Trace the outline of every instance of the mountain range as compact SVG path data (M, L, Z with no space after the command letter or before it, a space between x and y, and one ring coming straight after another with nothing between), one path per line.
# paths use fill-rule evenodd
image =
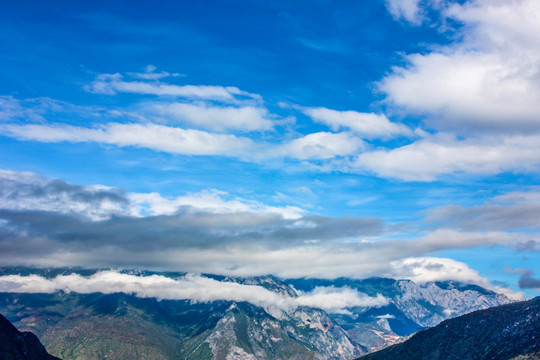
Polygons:
M446 319L472 311L509 303L509 298L478 286L449 281L418 284L411 281L377 278L358 280L342 278L333 280L313 279L279 279L269 276L243 278L206 275L202 279L210 279L220 284L238 284L269 290L268 294L276 294L282 299L299 302L299 306L284 308L245 301L208 299L203 301L190 299L168 299L164 297L142 297L132 293L120 292L115 293L54 291L47 293L0 292L0 311L21 330L35 332L50 353L63 359L224 359L350 359L382 346L392 344L420 329L436 325ZM367 299L377 299L377 303L356 305L346 304L339 309L322 308L310 303L300 303L300 299L313 299L314 294L344 291L362 295ZM25 276L32 274L52 279L59 275L76 273L86 277L96 274L97 270L52 269L54 270L12 269L1 269L0 275L17 274ZM123 272L138 276L158 276L172 279L187 276L176 273Z

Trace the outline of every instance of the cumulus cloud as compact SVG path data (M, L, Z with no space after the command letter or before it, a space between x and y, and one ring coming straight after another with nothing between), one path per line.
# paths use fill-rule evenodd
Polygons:
M87 294L97 292L106 294L117 293L132 294L139 297L145 297L174 300L188 300L198 302L224 301L247 302L265 308L276 307L287 312L293 311L299 306L305 306L319 308L333 312L344 312L346 307L363 306L380 306L388 304L389 300L380 295L376 297L371 297L350 288L317 288L311 292L301 294L297 297L291 297L273 292L261 286L243 284L226 281L220 281L191 273L177 279L159 275L139 276L122 273L115 271L101 271L87 277L76 274L60 275L53 278L47 278L36 275L23 276L17 275L10 275L0 276L0 292L23 293L51 293L59 291Z
M396 273L399 273L401 277L409 279L419 284L424 284L429 282L451 280L474 284L504 295L513 300L522 300L524 296L522 292L517 292L503 286L493 285L486 279L480 276L477 270L471 269L467 264L452 259L431 257L415 257L393 262L392 264L395 269Z
M540 26L537 20L540 15L540 8L535 0L492 1L488 0L473 0L462 4L448 3L442 9L442 16L462 23L460 40L426 54L414 54L407 56L408 66L394 68L392 73L382 80L379 87L387 96L387 101L412 113L426 114L428 122L437 129L457 132L467 135L472 131L482 132L523 133L540 131L540 110L537 105L540 101L540 39L536 34L540 33ZM389 4L399 4L398 9L405 9L412 14L416 13L418 1L390 1Z
M391 122L384 114L366 113L362 113L354 111L338 111L325 108L300 108L302 112L310 117L316 122L322 123L329 126L333 131L337 131L343 128L349 129L357 134L366 138L388 138L400 135L411 135L412 131L403 125Z
M381 177L390 177L410 181L431 181L448 174L492 175L507 172L522 172L538 171L540 163L539 139L540 125L540 81L540 26L537 20L540 15L540 8L535 0L492 1L488 0L474 0L463 2L453 2L433 0L387 0L388 11L397 19L402 19L420 26L427 18L453 41L444 46L433 46L424 53L409 54L405 57L406 65L396 67L377 84L377 88L385 95L389 110L406 115L420 115L430 132L423 133L424 138L397 148L382 148L360 154L355 165L361 171L369 171Z
M425 257L419 258L415 257L397 261L392 264L397 272L404 275L409 279L417 283L422 284L429 282L435 281L454 280L466 282L471 282L481 283L485 286L489 286L486 280L478 275L478 271L471 269L465 263L456 261L452 259L429 257Z

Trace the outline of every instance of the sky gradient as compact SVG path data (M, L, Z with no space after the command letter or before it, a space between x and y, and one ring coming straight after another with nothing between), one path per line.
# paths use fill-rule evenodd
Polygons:
M133 2L127 7L123 1L7 1L0 5L0 160L0 266L74 266L110 268L135 268L240 275L273 274L282 277L394 277L425 281L451 279L476 283L517 297L538 295L540 283L539 227L540 207L540 6L536 0L495 0L277 1Z

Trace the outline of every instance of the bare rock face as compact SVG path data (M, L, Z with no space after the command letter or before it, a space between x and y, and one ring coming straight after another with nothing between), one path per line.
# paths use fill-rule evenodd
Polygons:
M36 335L30 332L19 332L4 316L0 314L0 359L7 360L60 360L57 358L48 354L44 347L40 342Z
M290 313L281 313L279 319L271 315L265 310L246 303L232 304L224 316L220 319L205 341L212 351L212 359L216 360L293 359L349 359L366 351L352 343L345 332L323 311L309 308L300 308Z
M395 302L398 308L402 311L412 320L423 327L432 327L447 319L459 316L475 310L479 310L501 305L510 302L506 296L489 291L478 286L461 284L454 282L432 282L421 286L411 281L400 281L396 284L400 290L401 295L395 298Z

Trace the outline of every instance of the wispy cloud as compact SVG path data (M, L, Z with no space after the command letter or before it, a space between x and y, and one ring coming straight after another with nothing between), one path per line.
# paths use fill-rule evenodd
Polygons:
M483 204L467 207L455 205L443 206L430 210L425 220L427 222L469 231L488 230L502 230L507 231L519 229L540 230L540 225L538 222L540 215L540 205L538 201L540 194L537 190L513 192L498 196Z
M0 125L0 133L19 139L44 142L95 142L122 146L131 146L151 149L157 151L189 155L215 155L238 156L251 150L254 144L250 139L229 134L216 134L194 129L185 129L155 124L133 124L110 123L94 128L88 128L62 124L40 125L35 124L21 125L6 124Z
M186 207L192 207L203 211L217 214L250 212L255 213L277 214L281 216L285 219L299 219L305 211L297 206L289 206L279 207L266 205L256 201L243 199L235 197L230 198L226 192L220 191L215 189L211 189L170 199L162 197L159 193L137 193L129 194L129 199L134 203L141 213L145 213L149 215L171 215Z
M271 130L273 127L273 122L267 109L263 107L249 106L232 107L230 106L218 106L201 103L190 104L173 102L172 103L149 105L149 113L154 112L160 116L170 121L185 123L195 126L216 131L236 130L245 131L256 131Z
M328 159L353 155L365 147L365 143L353 134L345 132L339 133L319 132L306 135L292 140L286 143L269 148L267 153L269 157L277 156L298 159Z
M175 73L171 73L164 71L156 72L157 68L153 65L147 65L144 72L140 72L134 73L133 72L127 73L129 76L139 79L148 80L157 80L168 77L172 76L175 77L181 76L181 74Z
M401 135L412 135L412 131L404 125L391 122L384 114L366 113L362 113L354 111L338 111L325 108L305 108L299 107L302 112L312 118L315 122L322 123L329 126L333 131L337 131L343 128L349 129L359 135L368 138L389 138Z
M250 93L233 86L193 85L179 85L160 82L155 76L150 77L146 76L141 77L139 73L135 75L141 80L124 80L124 76L118 72L114 74L101 74L90 84L84 87L88 92L107 95L114 95L118 93L131 93L149 95L179 97L195 99L214 100L233 102L239 101L237 97L246 97L251 99L260 100L260 96L255 94Z

